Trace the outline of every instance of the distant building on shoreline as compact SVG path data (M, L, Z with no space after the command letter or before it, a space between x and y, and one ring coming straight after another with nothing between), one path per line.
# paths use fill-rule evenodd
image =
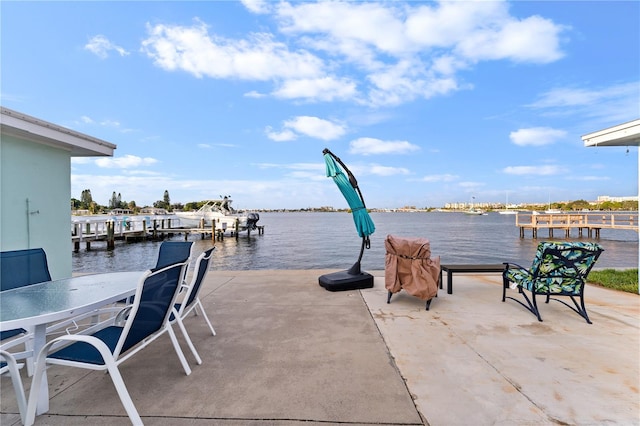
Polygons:
M453 210L462 210L470 208L481 208L487 209L505 208L504 203L480 202L475 203L465 202L453 202L451 203L445 203L444 209ZM626 196L616 197L605 195L597 196L597 201L589 201L588 204L595 206L605 202L631 202L640 200L638 196ZM526 209L527 207L543 205L546 203L522 203L518 204L510 204L506 207L512 209ZM570 201L557 201L551 203L559 203L564 204L572 202Z
M597 203L606 202L615 202L634 201L638 201L638 196L631 196L613 197L605 195L601 196L597 196Z

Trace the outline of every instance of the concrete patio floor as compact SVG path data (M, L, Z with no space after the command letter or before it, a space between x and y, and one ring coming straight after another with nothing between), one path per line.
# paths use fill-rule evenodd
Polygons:
M588 286L585 298L592 326L560 302L541 303L542 323L514 301L501 302L501 281L498 274L454 276L453 295L442 290L426 312L424 302L400 291L387 305L383 271L369 271L376 277L374 289L330 293L318 285L318 276L331 271L210 271L200 296L218 334L212 337L202 318L190 317L185 323L204 363L198 366L184 344L185 353L194 371L186 377L166 336L120 366L123 378L142 418L149 425L434 425L603 425L640 425L640 296ZM36 418L36 425L117 425L130 423L107 374L56 366L48 370L51 397L49 413ZM10 380L2 377L1 425L21 425ZM23 380L28 391L30 384L23 368Z

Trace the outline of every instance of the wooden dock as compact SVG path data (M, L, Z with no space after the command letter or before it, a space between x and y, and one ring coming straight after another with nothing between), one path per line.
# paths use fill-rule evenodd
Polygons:
M531 230L532 234L532 238L538 238L538 230L542 228L548 229L550 239L554 237L554 230L560 230L564 232L564 237L569 238L572 230L577 230L578 237L582 237L586 233L589 238L599 238L601 229L609 229L632 230L638 232L638 212L624 212L606 213L600 212L578 213L559 213L545 214L523 213L519 212L516 216L516 225L520 230L520 238L525 238L525 230Z
M162 239L183 233L185 242L191 234L199 234L203 240L209 236L213 240L222 240L227 235L238 238L241 232L246 231L248 238L251 234L252 229L240 229L238 222L232 229L216 228L215 224L206 228L202 222L198 228L186 228L181 226L178 218L161 217L129 216L125 218L121 217L92 219L90 217L84 220L76 218L71 227L71 238L75 253L79 251L82 244L84 243L87 251L91 249L91 243L98 241L106 242L108 250L115 248L115 241L119 240L127 242ZM255 230L259 235L264 234L264 226L257 226Z

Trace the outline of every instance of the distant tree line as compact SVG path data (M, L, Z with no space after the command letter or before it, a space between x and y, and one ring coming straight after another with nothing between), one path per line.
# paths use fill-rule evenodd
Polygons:
M520 205L518 209L543 210L548 207L565 211L597 210L610 211L638 211L638 201L607 201L599 203L595 205L583 199L564 203L556 202L549 205L535 204ZM72 210L87 210L92 214L106 213L115 208L128 209L135 213L148 206L138 207L135 201L124 201L120 193L113 192L111 197L108 201L107 205L101 205L93 200L90 189L84 189L81 194L80 199L71 198L71 206ZM155 201L152 206L156 208L162 208L169 212L174 211L186 211L197 210L203 206L207 201L192 201L185 204L179 203L171 203L168 190L164 190L163 199ZM324 207L295 209L277 209L272 211L341 211L349 209L335 209L329 206ZM402 209L416 209L416 206L406 206ZM432 210L432 207L426 207L422 210ZM493 208L502 208L502 205L497 205Z
M594 204L584 200L577 200L564 203L558 202L550 204L551 208L558 209L564 211L598 210L611 211L638 211L638 201L605 201L600 203Z
M90 189L84 189L81 194L80 199L75 198L71 198L71 206L72 210L87 210L92 214L106 213L113 209L128 209L137 214L141 209L149 206L139 207L135 201L126 201L122 199L121 193L113 192L111 197L106 205L101 205L93 200ZM165 209L169 212L175 210L183 210L184 206L181 203L171 204L169 192L165 189L162 201L158 200L153 203L153 207ZM196 202L186 204L188 205L192 204L204 204L204 202L196 203Z

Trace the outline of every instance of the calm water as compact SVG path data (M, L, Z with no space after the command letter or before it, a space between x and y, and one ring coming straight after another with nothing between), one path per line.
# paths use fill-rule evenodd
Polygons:
M212 268L222 270L299 269L347 269L356 261L360 250L361 241L356 232L351 215L347 213L261 213L260 224L265 226L264 235L254 232L249 239L243 232L238 239L227 237L222 241L201 240L200 236L192 235L188 238L195 243L194 253L199 253L215 244L216 249L212 258ZM528 231L524 239L519 238L519 230L515 225L515 216L492 213L486 216L431 212L427 213L372 213L376 231L371 237L371 248L365 251L362 262L362 270L384 270L384 238L389 234L401 236L428 238L431 242L432 256L440 256L443 263L500 263L508 260L527 266L531 263L538 243L546 238L532 239ZM131 243L117 241L115 250L107 252L105 243L92 243L92 250L87 252L82 245L80 252L73 254L73 271L88 273L143 270L154 266L160 242L154 241ZM605 249L596 267L632 268L638 266L638 236L636 232L603 229L598 241ZM564 239L564 233L557 230L554 240ZM181 242L185 236L179 235L172 239ZM545 229L539 232L540 237L548 235ZM574 240L591 241L585 237Z

